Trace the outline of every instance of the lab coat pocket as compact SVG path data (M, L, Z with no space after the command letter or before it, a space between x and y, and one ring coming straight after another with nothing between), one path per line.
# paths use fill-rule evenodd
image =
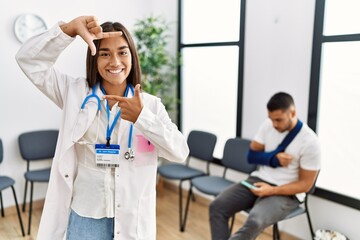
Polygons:
M151 194L151 195L140 198L138 209L138 225L137 232L139 239L156 239L156 195L155 193Z
M138 166L155 165L157 162L157 155L156 150L154 145L142 135L136 135L136 153L134 165Z
M153 144L142 135L136 135L137 143L137 151L140 153L150 152L154 152L155 150L155 148Z

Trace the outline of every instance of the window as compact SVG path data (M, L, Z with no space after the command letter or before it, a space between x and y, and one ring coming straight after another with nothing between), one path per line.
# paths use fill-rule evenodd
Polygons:
M183 28L182 35L183 33L182 43L187 44L199 43L220 42L239 41L240 11L240 0L224 0L226 1L214 0L210 1L206 0L198 0L194 1L188 0L183 0L183 14L182 18Z
M356 0L344 0L340 1L336 0L326 0L325 11L324 26L323 35L327 36L336 35L351 34L356 33L360 33L360 25L358 24L359 18L360 1Z
M182 58L182 64L180 73L181 105L179 122L183 133L187 135L191 130L201 130L214 133L218 138L214 154L218 158L222 158L223 148L227 139L240 135L239 119L238 115L241 114L241 98L242 92L243 46L243 34L240 26L244 17L245 1L233 0L215 0L211 1L203 0L180 0L180 37L180 50Z
M359 67L360 61L360 28L358 24L360 17L357 12L360 6L360 2L353 0L336 1L332 0L317 0L317 19L314 40L313 65L310 94L309 117L309 125L317 130L322 146L322 170L316 185L320 188L320 193L334 201L342 203L359 209L360 205L360 193L355 183L360 182L360 176L358 172L360 168L360 153L357 148L359 140L360 128L359 120L360 116L360 71Z

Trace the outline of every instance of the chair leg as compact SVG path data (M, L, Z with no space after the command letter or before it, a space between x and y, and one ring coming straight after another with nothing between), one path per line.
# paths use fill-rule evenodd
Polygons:
M182 183L183 181L181 179L179 186L179 207L180 227L180 231L183 232L185 231L185 227L187 218L187 214L189 206L189 201L191 197L192 194L191 189L191 185L190 188L187 199L185 210L184 214L183 211L183 206L182 197L183 199L182 192Z
M195 202L196 201L195 194L191 194L192 198L192 201Z
M273 226L273 240L280 240L280 235L278 227L278 225L276 222Z
M22 211L25 212L26 208L26 203L27 189L28 182L26 179L25 183L24 198L22 207Z
M182 226L182 181L180 181L179 186L179 190L178 188L179 194L179 225L180 231L183 231Z
M315 236L315 235L312 225L312 224L309 212L308 210L307 201L305 201L305 210L309 226L312 238L313 240Z
M190 186L187 198L186 205L185 209L184 216L181 228L181 231L184 232L185 230L186 223L187 219L188 212L190 204L190 200L194 194L192 192L192 186L190 183Z
M20 213L20 211L16 195L15 190L13 186L11 186L13 193L16 206L17 213L21 229L22 235L24 237L25 237L25 233L22 220Z
M33 195L33 182L30 182L30 203L29 210L28 225L28 235L30 235L31 229L31 221L32 211Z
M5 216L4 209L3 200L2 196L2 192L0 190L0 197L1 211L1 216L4 217Z

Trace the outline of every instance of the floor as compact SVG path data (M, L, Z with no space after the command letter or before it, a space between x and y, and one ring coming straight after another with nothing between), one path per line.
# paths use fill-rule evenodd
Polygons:
M158 190L157 199L157 240L210 240L210 232L208 220L208 205L209 201L201 197L197 197L195 202L192 202L190 206L187 224L185 232L180 232L179 230L178 195L175 188L166 186ZM17 239L35 240L41 215L43 201L37 201L34 205L32 220L31 232L31 236L22 237L16 212L14 207L12 207L5 209L5 217L0 218L0 240ZM256 239L258 240L272 240L271 229L269 228ZM242 224L243 219L245 219L245 215L238 214L235 221L234 230L238 229ZM26 233L27 231L28 213L21 213ZM296 238L283 234L281 239L292 240L297 240Z

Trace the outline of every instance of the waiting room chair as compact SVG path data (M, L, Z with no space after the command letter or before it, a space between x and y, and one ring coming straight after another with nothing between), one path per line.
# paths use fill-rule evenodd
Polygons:
M22 235L23 236L25 236L25 234L22 220L17 200L16 193L14 188L15 180L7 176L0 176L0 196L1 210L1 214L3 218L5 216L4 209L3 201L2 196L2 191L10 187L11 187L13 194L16 208L18 217L20 224ZM0 164L2 163L3 159L3 146L1 138L0 140Z
M283 221L287 219L293 218L299 216L303 214L306 214L307 219L309 227L310 232L313 240L315 236L315 234L312 225L312 224L309 211L308 208L308 197L309 195L314 193L316 188L316 182L318 175L317 175L316 179L312 187L309 192L307 192L303 201L302 204L295 209L282 220ZM276 224L273 224L273 240L280 240L280 233L278 227L278 223L274 223ZM251 211L249 210L245 211L247 212Z
M30 236L31 222L32 211L33 195L33 184L36 182L40 182L44 183L49 182L51 168L39 169L34 170L30 170L30 163L34 161L38 161L42 160L51 159L54 157L58 134L58 130L40 130L36 131L32 131L23 133L18 137L18 141L21 155L23 159L27 161L27 169L24 175L26 180L25 183L25 187L23 207L24 212L26 207L26 202L27 190L28 182L30 182L30 203L29 208L28 229L28 233Z
M185 209L185 216L183 216L182 204L182 185L183 181L190 180L195 177L201 176L209 174L209 165L213 158L213 153L217 139L216 135L208 132L194 130L189 133L187 141L189 148L190 152L185 165L183 164L172 163L159 166L158 171L159 175L165 178L173 180L180 180L179 187L179 200L180 230L182 233L185 229L186 220L187 216L186 215L189 210ZM190 158L195 158L199 160L203 161L207 163L206 168L206 172L189 166ZM187 206L190 204L186 204Z
M221 162L224 167L223 174L222 176L204 176L196 177L191 180L190 189L188 196L187 204L190 204L190 198L193 193L192 189L193 187L204 194L211 195L215 197L225 190L226 188L235 183L236 182L226 179L226 175L228 168L245 174L249 174L256 169L256 165L247 163L247 154L251 141L246 139L240 138L233 138L227 140L224 147L223 153L223 157ZM230 228L230 232L231 232L235 217L234 215L231 221ZM190 208L186 205L186 209Z

